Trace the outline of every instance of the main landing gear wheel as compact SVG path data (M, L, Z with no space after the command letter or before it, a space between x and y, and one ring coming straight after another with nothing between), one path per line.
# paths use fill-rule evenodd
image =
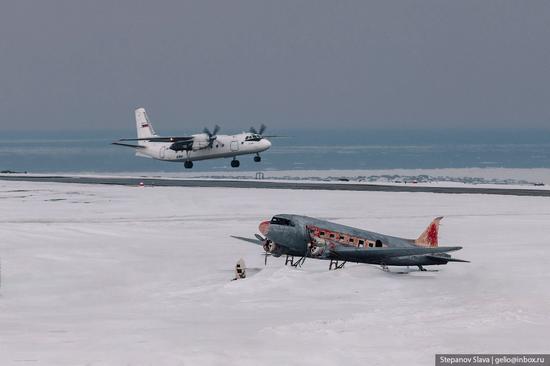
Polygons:
M184 167L187 169L191 169L193 166L193 162L191 161L185 161L184 163Z
M261 162L261 158L260 155L256 155L254 158L254 162Z
M236 168L240 166L240 164L239 160L234 159L234 160L231 161L231 167Z

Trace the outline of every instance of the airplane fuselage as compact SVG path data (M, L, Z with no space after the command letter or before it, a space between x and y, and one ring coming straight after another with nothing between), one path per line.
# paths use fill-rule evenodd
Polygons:
M262 222L259 227L260 232L269 240L268 245L264 248L274 256L288 255L330 260L341 260L362 263L378 264L400 266L416 266L445 264L452 260L450 255L442 252L426 255L408 255L388 257L364 256L358 255L358 253L374 253L384 248L402 250L426 248L428 246L416 244L415 239L409 239L391 236L305 216L284 214L274 216L271 220ZM337 249L346 248L345 253Z
M240 155L255 154L265 151L271 147L270 141L264 138L258 141L249 139L252 134L244 133L233 135L218 135L210 148L208 145L208 140L205 134L192 135L195 139L193 147L187 150L183 150L175 151L170 148L173 143L155 142L149 142L141 143L144 147L135 152L139 155L149 157L159 160L175 162L195 161L219 158L232 158Z

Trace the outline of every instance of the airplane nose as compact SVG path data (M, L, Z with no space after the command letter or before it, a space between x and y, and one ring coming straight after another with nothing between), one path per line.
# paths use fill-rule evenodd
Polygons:
M265 236L267 236L268 230L269 232L270 222L268 221L264 221L260 223L258 228L261 233Z
M271 146L272 145L270 141L264 138L262 141L263 141L263 144L265 149L269 149Z

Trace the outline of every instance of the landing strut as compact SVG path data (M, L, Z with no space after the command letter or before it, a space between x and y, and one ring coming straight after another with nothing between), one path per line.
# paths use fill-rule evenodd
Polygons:
M303 265L303 264L305 261L306 257L301 257L296 261L294 260L294 256L288 255L286 255L285 264L286 265L290 264L291 266L296 267Z
M340 262L341 261L331 259L329 267L329 271L330 270L334 269L335 270L343 268L346 263L346 261Z

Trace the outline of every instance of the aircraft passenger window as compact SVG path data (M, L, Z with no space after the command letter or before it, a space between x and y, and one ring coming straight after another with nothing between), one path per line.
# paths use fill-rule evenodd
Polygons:
M369 242L368 245L369 247L373 247L373 243L371 242Z
M359 245L363 245L364 244L364 240L359 240Z
M377 247L382 247L382 242L380 240L376 240L375 245Z
M325 232L321 231L319 233L320 236L324 236L325 234Z
M335 236L336 235L332 233L328 236L330 236L330 238L334 238Z
M352 243L354 242L354 238L349 238L349 242Z
M340 235L339 238L339 240L344 240L344 236L342 235Z

